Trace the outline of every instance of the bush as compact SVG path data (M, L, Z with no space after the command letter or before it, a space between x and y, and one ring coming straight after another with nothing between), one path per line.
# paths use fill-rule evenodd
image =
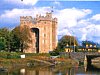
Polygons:
M8 53L7 55L7 59L13 59L20 58L20 54L16 53Z
M13 59L20 58L20 53L14 53L4 52L0 52L0 58L2 58Z
M58 54L60 53L55 50L48 53L52 56L55 56L60 55Z

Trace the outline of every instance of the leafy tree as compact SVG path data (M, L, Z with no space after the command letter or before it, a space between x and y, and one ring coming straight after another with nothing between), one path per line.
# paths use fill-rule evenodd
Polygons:
M78 43L75 37L73 36L66 35L64 36L60 39L58 43L57 50L59 50L59 52L63 52L62 51L64 52L66 45L73 46L74 46L74 43L77 47Z
M17 36L13 33L13 30L10 34L10 52L13 51L19 51L20 45L20 41Z
M0 39L0 50L4 50L5 49L5 45L4 40L1 36Z
M28 43L32 42L31 41L30 36L31 38L30 31L30 30L28 26L18 26L16 27L12 30L13 31L6 29L8 28L1 28L0 31L0 50L2 50L3 48L3 50L11 52L12 51L17 51L21 50L23 53L23 49L29 48L28 47Z
M31 38L30 29L29 27L24 25L25 26L17 26L17 27L13 29L13 32L14 36L13 37L17 39L13 39L16 43L14 43L16 46L17 48L19 45L19 50L20 48L22 53L23 51L23 49L27 49L29 47L28 44L29 43L31 42L30 36ZM16 41L17 41L18 42L16 42Z
M8 30L7 28L2 28L0 29L0 38L2 38L1 40L3 40L3 41L1 41L1 44L4 48L3 48L4 50L9 51L10 48L10 30ZM2 43L3 42L3 43ZM4 46L3 45L4 45Z

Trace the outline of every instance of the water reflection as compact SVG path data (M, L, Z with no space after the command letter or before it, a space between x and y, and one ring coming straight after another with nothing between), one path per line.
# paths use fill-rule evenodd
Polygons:
M84 66L85 73L87 70L87 66Z
M20 73L21 75L25 75L25 69L23 67L21 70L20 68Z
M99 70L95 70L94 67L92 71L90 68L91 67L86 66L80 66L82 67L77 66L70 68L67 67L67 66L53 67L55 66L49 67L45 67L41 66L43 67L37 66L39 67L26 67L17 69L9 70L7 71L9 72L4 72L0 71L0 75L91 75L89 74L94 75L100 75L100 68Z
M87 71L89 71L92 72L90 71L95 72L100 72L100 68L95 67L97 66L91 65L89 66L87 66ZM98 66L99 66L99 65L98 64Z
M37 68L39 69L35 68L27 68L23 69L20 69L20 75L53 75L52 71L51 71L47 68Z
M62 69L59 68L58 66L56 69L55 67L41 68L40 69L33 69L32 67L31 69L27 69L27 71L25 70L25 72L24 75L81 75L81 74L84 74L85 75L85 74L92 74L93 73L94 74L95 72L94 73L92 71L87 71L88 70L86 66L85 67L78 67L77 65L76 67L72 67L72 68L67 68L67 65L66 68ZM22 70L22 69L19 69ZM21 72L21 71L20 72ZM21 74L21 73L20 74Z

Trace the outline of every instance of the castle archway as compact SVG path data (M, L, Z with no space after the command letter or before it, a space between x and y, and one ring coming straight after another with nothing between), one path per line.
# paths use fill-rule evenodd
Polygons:
M33 33L34 46L34 49L36 53L39 53L39 29L37 28L31 28L31 29Z

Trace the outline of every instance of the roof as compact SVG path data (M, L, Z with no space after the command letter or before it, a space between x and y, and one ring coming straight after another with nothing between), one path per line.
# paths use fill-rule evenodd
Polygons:
M74 48L74 46L67 46L64 48Z
M84 46L78 46L78 48L87 48Z
M84 41L81 43L84 43L89 45L92 44L90 45L95 45L97 44L92 41Z
M98 47L88 47L82 46L78 46L78 48L83 49L81 48L86 49L98 49Z

